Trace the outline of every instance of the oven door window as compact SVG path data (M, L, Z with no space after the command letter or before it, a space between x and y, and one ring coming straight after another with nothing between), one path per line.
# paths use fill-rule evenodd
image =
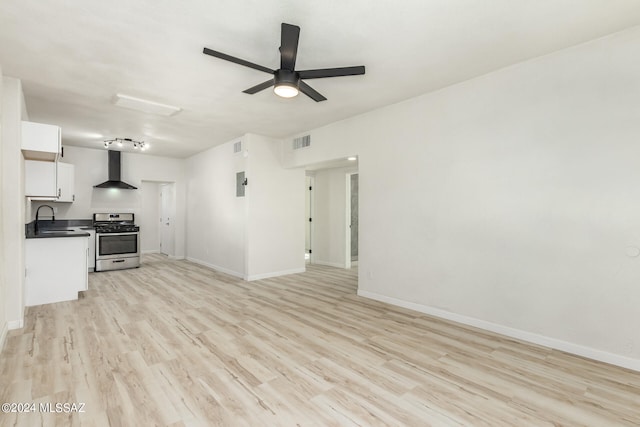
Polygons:
M134 254L138 252L137 241L137 234L117 235L101 235L99 238L99 244L98 246L99 256L130 254Z

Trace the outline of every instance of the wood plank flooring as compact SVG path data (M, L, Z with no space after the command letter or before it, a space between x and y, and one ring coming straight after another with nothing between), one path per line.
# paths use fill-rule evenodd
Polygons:
M356 296L356 272L310 265L306 273L248 283L186 261L172 261L160 255L146 256L140 269L92 274L88 291L77 301L28 308L25 328L11 332L0 358L0 403L84 403L84 413L45 412L0 414L0 425L175 426L382 426L505 426L586 425L591 426L640 425L640 373L580 358Z

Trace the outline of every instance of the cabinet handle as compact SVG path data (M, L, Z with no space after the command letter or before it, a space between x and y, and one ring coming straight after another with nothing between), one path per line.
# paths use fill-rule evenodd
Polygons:
M75 195L76 194L72 195L72 201L75 201Z
M61 190L59 187L58 192L58 197L62 196L61 195Z
M123 259L121 260L115 260L111 262L113 263L123 263L126 261Z

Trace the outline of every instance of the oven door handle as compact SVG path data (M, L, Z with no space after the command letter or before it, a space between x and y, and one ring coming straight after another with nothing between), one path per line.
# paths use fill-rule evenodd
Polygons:
M111 236L116 236L133 235L137 235L140 233L138 232L123 232L119 233L96 233L96 235L100 237Z

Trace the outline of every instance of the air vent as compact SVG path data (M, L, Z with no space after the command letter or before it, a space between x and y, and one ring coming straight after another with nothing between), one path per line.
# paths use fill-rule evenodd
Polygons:
M311 142L310 139L310 135L307 135L293 139L293 150L298 149L306 147L309 147Z
M234 153L238 153L242 151L242 141L238 141L234 143L233 147L233 151Z

